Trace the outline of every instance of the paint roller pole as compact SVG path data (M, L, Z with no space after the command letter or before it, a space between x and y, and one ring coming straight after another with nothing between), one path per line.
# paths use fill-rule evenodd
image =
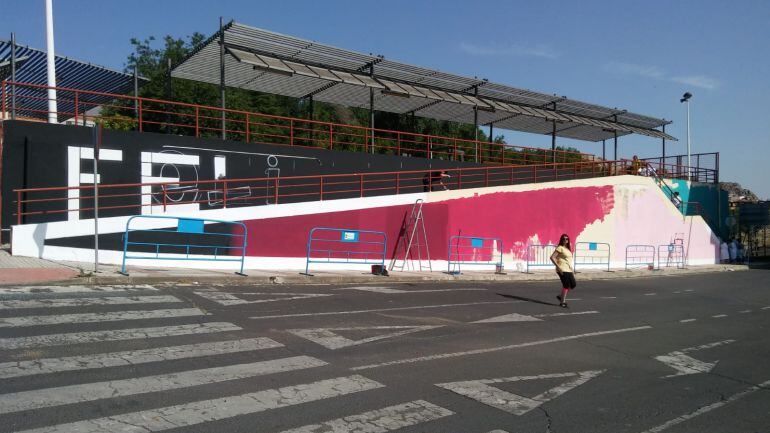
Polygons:
M99 152L101 144L102 130L102 125L95 125L92 129L92 139L94 158L93 166L94 198L94 273L98 273L99 232L98 223L98 191L99 177L98 168Z

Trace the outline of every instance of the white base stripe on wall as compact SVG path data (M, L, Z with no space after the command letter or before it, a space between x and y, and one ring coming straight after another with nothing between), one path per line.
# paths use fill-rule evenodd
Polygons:
M323 433L336 432L359 433L383 433L427 422L455 414L449 410L422 400L417 400L409 402L342 418L335 419L318 424L308 425L295 429L287 430L281 433Z
M61 299L61 298L24 300L12 300L0 301L0 309L20 309L43 308L80 307L111 305L128 305L143 304L166 303L177 303L184 302L173 296L163 295L165 296L133 296L129 297L119 296L110 297L70 298Z
M193 324L143 328L135 328L118 330L55 334L13 338L0 338L0 349L5 350L91 343L98 342L114 341L190 335L242 330L242 328L231 323L225 322L210 322L212 323Z
M101 433L108 432L139 433L154 432L196 425L207 422L231 418L237 416L257 413L280 408L352 394L384 387L384 385L359 375L323 380L311 383L266 390L245 394L195 402L83 421L28 430L18 433Z
M131 351L116 352L58 358L37 359L32 361L20 361L0 363L0 379L61 372L104 368L120 366L130 366L147 363L210 356L282 347L283 345L269 338L262 337L258 338L225 341L146 349Z
M136 378L74 385L4 394L0 395L0 413L9 413L55 406L171 390L290 371L325 366L326 362L307 356L294 357L243 364L218 367Z
M21 327L38 326L60 324L109 322L135 320L158 319L177 317L204 316L211 315L196 308L181 309L144 310L132 311L126 311L103 313L91 313L60 315L40 316L14 317L0 318L0 328L5 327Z

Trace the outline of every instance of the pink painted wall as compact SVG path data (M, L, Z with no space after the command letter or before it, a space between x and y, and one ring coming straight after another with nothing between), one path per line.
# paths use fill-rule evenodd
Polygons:
M525 256L527 243L535 241L542 243L556 242L562 233L569 233L575 240L588 224L602 223L614 207L614 189L612 185L554 188L516 192L493 192L470 197L454 198L424 204L425 223L432 259L446 259L448 238L453 235L502 238L507 259L520 259ZM405 216L411 211L411 204L367 209L245 221L249 231L249 244L246 255L266 257L305 257L308 232L314 227L320 226L383 231L388 235L388 258L392 256ZM333 202L325 202L324 205L333 206Z
M621 261L625 259L625 245L636 244L644 244L653 245L657 248L661 245L667 245L677 238L683 239L685 246L689 248L688 254L689 260L708 260L714 257L718 257L719 242L710 230L704 230L705 225L700 218L684 218L665 198L661 199L660 192L650 188L622 188L622 196L613 214L614 228L612 237L617 247L614 251L614 260Z

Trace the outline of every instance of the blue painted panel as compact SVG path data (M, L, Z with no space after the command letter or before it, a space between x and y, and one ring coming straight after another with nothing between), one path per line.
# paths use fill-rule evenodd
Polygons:
M341 241L344 242L358 242L359 240L359 232L357 231L342 231L341 234Z
M204 233L204 221L196 219L178 219L178 227L177 231L184 233Z
M593 251L597 250L597 243L593 242L592 242L590 243L589 244L589 250Z
M472 238L471 241L471 246L475 248L482 248L483 246L483 242L484 240L480 238Z

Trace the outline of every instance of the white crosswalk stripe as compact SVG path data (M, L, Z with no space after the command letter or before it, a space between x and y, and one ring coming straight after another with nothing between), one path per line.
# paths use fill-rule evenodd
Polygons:
M0 310L9 309L53 308L94 306L111 305L127 305L142 304L165 303L177 303L184 302L173 296L161 295L163 296L132 296L128 297L124 296L104 297L68 298L35 299L31 300L10 300L0 301Z
M206 313L196 308L180 309L145 310L102 313L69 314L63 315L35 316L15 317L0 318L0 328L5 327L24 327L63 324L127 321L132 320L156 319L180 317L203 316L211 314Z
M158 291L155 287L147 285L125 285L103 286L91 286L76 285L72 286L30 286L8 287L0 287L0 294L38 294L85 293L116 293L127 292L150 291Z
M264 390L245 394L195 402L136 412L28 430L18 433L96 433L113 432L134 433L166 430L197 425L207 422L225 419L237 416L257 413L356 393L380 388L384 385L359 375L322 380L311 383Z
M258 338L224 341L147 349L57 358L38 359L31 361L19 361L0 363L0 379L70 371L85 370L121 366L131 366L146 363L201 357L282 347L283 345L271 339L262 337Z
M5 394L0 395L0 413L8 413L83 402L185 388L200 385L227 381L296 370L324 366L326 362L307 356L294 357L244 364L225 366L167 374L120 380L82 384Z
M310 356L285 354L286 350L261 355L259 361L243 363L244 354L238 364L220 365L229 361L227 355L286 347L281 343L266 337L240 338L229 335L215 340L204 335L243 330L240 326L226 322L199 323L144 327L144 321L164 318L181 322L199 319L212 314L197 308L154 309L152 304L185 303L181 299L171 295L140 293L155 288L124 286L120 288L76 286L36 288L16 288L0 293L0 311L13 317L0 317L0 331L14 337L0 338L0 355L8 356L0 362L0 380L22 378L18 383L39 384L10 392L0 390L0 416L16 421L14 432L27 428L26 433L85 432L95 433L164 431L304 404L382 388L383 384L359 375L317 377L299 382L291 372L328 366L328 362ZM336 420L322 420L312 431L325 431L326 426L342 423L349 432L386 432L452 415L451 411L424 401L416 400ZM99 331L55 333L20 337L8 332L40 326L51 326L58 330L69 324L140 323L128 329L111 329ZM151 339L201 335L206 341L187 340L187 344L163 345L144 343L136 350L106 351L110 343L134 340L135 344ZM237 383L243 388L245 379L281 374L281 380L288 383L247 388L234 395L222 396L223 387L209 388L215 384ZM175 405L153 398L153 404L144 403L141 409L112 407L126 397L141 402L146 394L175 392ZM98 413L103 418L85 419L83 415L77 415L74 422L55 425L48 424L64 422L58 417L49 415L65 409L74 414L87 414L90 407L109 407L109 413ZM36 349L79 344L92 344L85 352L68 350L60 357ZM165 368L147 376L153 365L148 365L138 374L130 374L137 365L156 363L161 367L173 361L175 368ZM58 374L55 385L39 385L49 383L42 375ZM197 367L181 367L180 360L196 360ZM118 367L125 374L113 379L111 367ZM14 356L9 350L30 349L21 356ZM41 315L31 314L32 309L52 310ZM91 379L90 373L101 370L99 379ZM218 389L218 395L206 396L209 389ZM71 308L63 314L55 314L61 308ZM208 362L208 357L217 357L217 363ZM34 417L27 417L28 411L36 411ZM317 370L316 377L328 370ZM85 313L76 309L88 308Z
M359 433L384 433L398 429L431 421L455 414L449 410L422 400L419 400L358 414L336 419L318 424L309 425L294 429L288 430L281 433L331 433L336 432Z
M27 337L9 338L0 338L0 349L8 350L15 349L66 345L112 341L167 337L185 335L211 333L242 330L243 329L231 323L223 322L213 322L209 323L192 324L143 328L137 328L117 330L56 334L43 335Z

